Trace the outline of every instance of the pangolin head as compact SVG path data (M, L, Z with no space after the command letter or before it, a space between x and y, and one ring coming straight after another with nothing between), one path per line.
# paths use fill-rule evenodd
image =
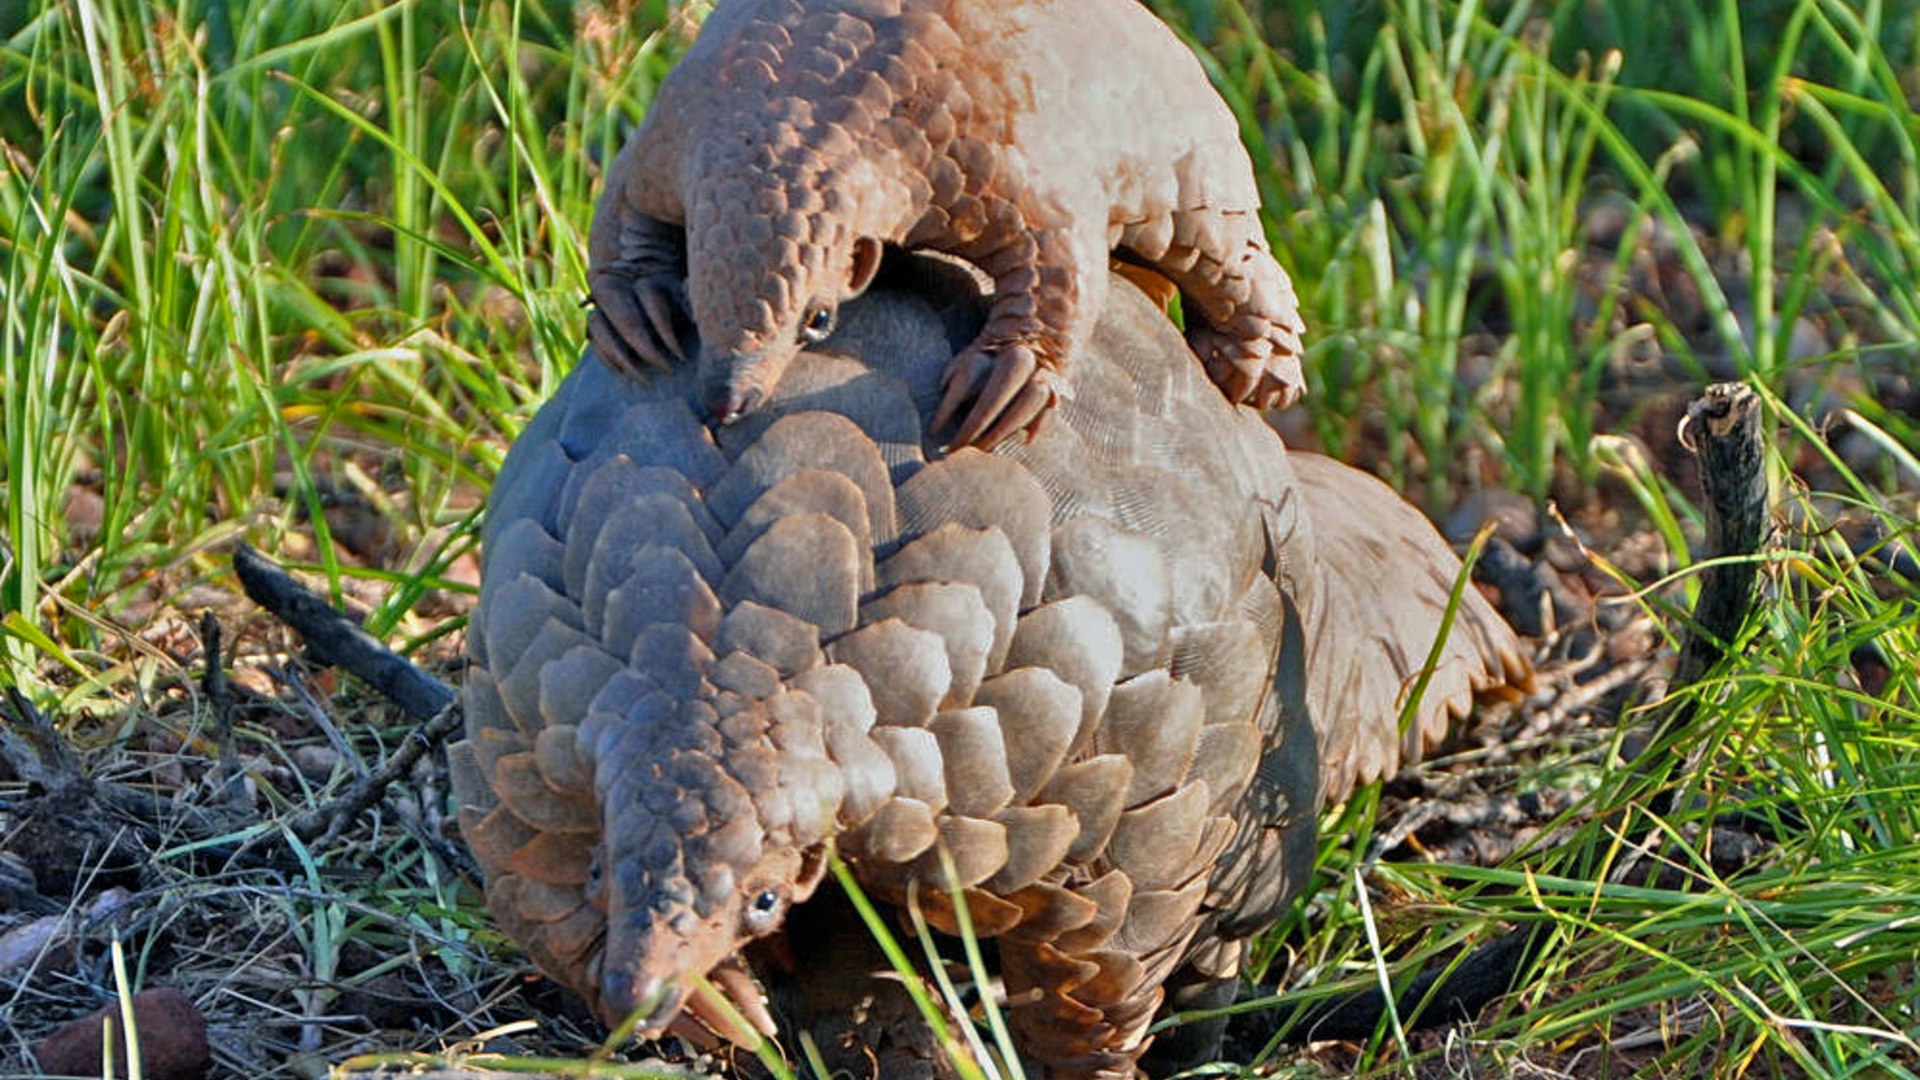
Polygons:
M744 705L723 719L708 701L687 702L649 730L647 753L609 758L597 765L595 782L603 810L603 834L588 883L607 914L598 988L600 1012L612 1026L632 1018L639 1032L658 1035L685 1011L708 1027L738 1042L751 1036L724 1021L722 1012L698 988L703 975L753 1025L769 1035L772 1026L739 953L745 944L780 930L790 905L806 900L821 880L844 785L822 746L818 706L803 694L785 694Z
M730 424L771 396L789 364L801 351L825 342L835 331L840 307L866 290L880 266L883 244L822 208L806 214L763 206L767 191L733 190L749 186L722 181L697 202L689 216L688 301L701 338L698 365L703 402L718 423Z

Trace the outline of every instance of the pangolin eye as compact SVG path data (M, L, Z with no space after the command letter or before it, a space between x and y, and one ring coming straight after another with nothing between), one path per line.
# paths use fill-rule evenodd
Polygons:
M815 306L808 309L803 318L800 329L800 337L804 342L817 344L825 340L833 331L835 324L835 314L832 308L825 306Z
M764 889L751 898L744 916L748 931L756 935L764 935L776 928L784 905L783 896L775 889Z

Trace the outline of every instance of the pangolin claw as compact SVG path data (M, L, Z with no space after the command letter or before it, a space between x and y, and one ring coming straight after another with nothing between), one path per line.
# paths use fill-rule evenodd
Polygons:
M675 322L679 312L684 309L678 285L646 282L637 282L634 290L653 330L659 339L676 358L685 361L689 356L675 329Z
M994 348L976 345L955 356L945 372L945 390L933 422L933 430L944 430L969 400L973 401L947 445L951 447L970 446L988 448L1020 430L1031 436L1059 395L1059 382L1051 370L1042 366L1034 348L1024 344L1009 344Z
M744 1050L752 1050L762 1037L777 1036L778 1027L767 1007L761 989L741 960L736 957L723 962L709 973L705 982L696 986L686 998L684 1007L664 1028L664 1033L680 1037L704 1051L711 1052L726 1042Z
M685 309L679 282L652 278L635 279L612 271L596 276L590 294L594 309L589 318L589 337L596 351L614 368L638 375L645 365L667 370L673 360L685 361L688 357L675 325Z

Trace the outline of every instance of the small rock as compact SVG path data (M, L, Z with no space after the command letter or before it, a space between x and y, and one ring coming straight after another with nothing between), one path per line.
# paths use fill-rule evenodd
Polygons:
M1589 617L1589 609L1552 568L1543 563L1528 560L1505 540L1496 536L1487 546L1474 570L1475 580L1493 588L1495 605L1517 631L1528 637L1543 637L1550 629L1574 626Z
M139 991L132 1000L143 1075L150 1080L194 1080L205 1075L212 1061L204 1018L188 996L172 987ZM64 1025L39 1043L35 1051L41 1069L50 1075L103 1076L102 1033L109 1016L119 1028L120 1010L116 1003ZM126 1076L127 1043L122 1032L117 1039L114 1077Z
M133 895L126 887L116 886L101 891L86 907L86 916L89 924L100 924L127 910L133 902Z
M1449 542L1458 545L1469 543L1484 523L1490 520L1496 523L1495 537L1524 550L1538 540L1539 518L1533 502L1525 496L1495 488L1485 488L1467 495L1446 517L1442 525L1443 534Z
M1791 330L1787 351L1787 361L1797 367L1810 360L1826 360L1834 355L1834 347L1827 335L1815 321L1803 316L1796 320Z
M292 762L301 775L312 784L323 786L330 781L339 762L339 755L328 745L310 744L294 748L290 755Z
M68 487L63 500L62 515L67 527L69 540L77 547L84 547L97 537L103 524L105 515L105 504L100 494L90 488L75 484Z
M1651 655L1657 651L1660 643L1650 620L1635 620L1609 634L1606 640L1607 659L1616 665Z
M62 916L48 915L15 926L0 935L0 979L11 979L28 968L54 944L62 934L64 921Z
M265 671L257 667L241 664L230 669L228 673L231 682L240 692L253 694L266 699L272 699L278 692L278 687Z
M63 913L43 916L10 928L0 936L0 979L11 979L29 968L48 952L70 936L75 927L69 915ZM131 902L132 894L122 887L114 887L104 891L87 906L85 922L89 925L98 926L122 911ZM38 897L37 906L48 906L48 901Z
M1629 224L1639 213L1639 208L1625 197L1604 195L1588 201L1582 208L1579 217L1584 238L1591 244L1607 250L1617 250Z

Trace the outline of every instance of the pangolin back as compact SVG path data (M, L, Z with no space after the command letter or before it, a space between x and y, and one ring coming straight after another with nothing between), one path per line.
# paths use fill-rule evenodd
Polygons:
M489 503L483 588L471 631L467 739L454 755L463 829L486 873L489 908L539 965L617 1022L610 971L672 969L672 961L630 956L635 903L676 911L786 845L798 864L830 839L871 892L900 903L911 888L936 925L953 929L940 858L950 858L977 931L996 937L1018 1043L1049 1077L1128 1077L1168 985L1230 986L1249 934L1273 922L1306 880L1323 793L1392 771L1483 689L1526 677L1511 631L1468 589L1432 687L1405 739L1396 730L1399 696L1429 652L1458 565L1429 526L1382 485L1334 463L1289 454L1257 414L1224 401L1162 313L1120 279L1056 419L1028 444L940 455L927 427L947 358L985 317L970 278L918 259L899 289L878 290L847 310L833 351L806 354L764 409L717 431L700 423L692 375L683 369L636 382L588 356L516 443ZM747 995L732 953L753 934L708 924L705 907L684 922L703 970L724 955L735 996ZM675 868L680 894L621 892L635 862Z

